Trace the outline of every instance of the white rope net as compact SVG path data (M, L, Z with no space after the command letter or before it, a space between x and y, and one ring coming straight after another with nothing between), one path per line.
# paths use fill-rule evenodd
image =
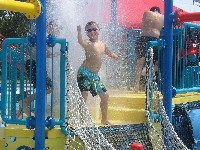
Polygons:
M158 150L169 149L179 149L186 150L188 149L180 139L178 136L169 120L162 102L163 100L161 96L161 94L158 90L158 86L157 86L155 74L153 64L153 48L149 48L148 51L149 52L147 57L146 58L147 81L147 92L146 105L147 103L146 109L147 109L146 113L148 125L149 130L152 143L154 149Z
M98 150L114 150L113 146L105 139L103 135L95 124L90 114L82 96L77 84L74 72L73 70L68 63L66 73L67 71L67 86L66 93L67 91L66 104L66 129L72 132L76 135L73 136L69 134L67 138L65 149L71 149L69 150L77 149Z
M67 87L66 91L67 95L66 100L66 129L73 134L68 134L65 147L66 150L69 149L75 150L79 149L96 150L114 150L113 143L108 143L114 139L107 139L110 137L102 134L100 129L96 125L92 119L92 118L81 94L76 81L75 74L73 70L68 63L66 68L67 76ZM151 47L148 52L150 52L149 57L146 58L147 80L146 114L147 120L147 128L151 143L152 147L151 149L160 150L167 149L181 149L186 150L188 149L180 139L171 124L163 106L161 94L158 90L156 79L153 67L153 50ZM127 136L130 129L130 124L124 127L120 127L120 132L123 131ZM126 145L119 149L130 149L130 143L123 143ZM113 132L115 129L115 127L109 127L105 130L109 130L109 132ZM124 138L124 142L129 140ZM138 136L132 133L130 133L134 136ZM128 129L129 131L124 131ZM112 138L113 136L109 136Z

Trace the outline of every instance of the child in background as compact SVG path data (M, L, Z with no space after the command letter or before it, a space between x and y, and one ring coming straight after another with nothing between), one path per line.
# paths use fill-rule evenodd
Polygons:
M134 90L133 88L134 93L138 93L139 92L139 88L141 84L140 82L142 70L145 65L146 46L146 45L149 41L153 41L157 40L160 36L160 32L163 28L164 24L164 15L161 14L160 9L159 7L155 6L151 8L150 11L144 12L142 21L143 23L143 25L141 34L140 38L137 39L136 44L135 51L137 59L136 69L135 73L135 77ZM153 50L154 55L153 58L155 74L157 75L158 73L158 51L155 47Z

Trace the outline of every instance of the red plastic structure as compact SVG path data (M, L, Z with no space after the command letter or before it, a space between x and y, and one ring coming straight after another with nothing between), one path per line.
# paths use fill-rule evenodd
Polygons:
M178 26L181 26L184 22L199 21L200 21L200 12L195 12L191 13L183 12L183 10L182 9L178 9L176 12L176 22Z

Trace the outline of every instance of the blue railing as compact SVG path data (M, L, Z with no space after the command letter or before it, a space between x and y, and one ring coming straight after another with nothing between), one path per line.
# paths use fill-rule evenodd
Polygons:
M174 38L173 45L173 72L172 70L173 76L173 86L177 88L177 93L183 92L196 91L200 91L200 51L199 47L200 41L200 25L189 23L184 23L184 24L183 28L180 28L174 29L173 40Z
M31 108L35 105L31 104L29 106L30 114L25 118L22 114L22 117L17 118L17 112L21 111L21 109L23 113L24 107L24 98L36 92L31 81L31 75L28 77L27 72L25 65L26 60L32 60L34 56L32 54L35 49L33 44L30 42L35 40L32 39L31 41L29 36L28 38L9 38L4 41L2 46L2 50L0 53L0 60L2 65L1 86L1 116L4 121L9 124L17 124L26 125L27 128L35 128L35 122L29 120L34 120L34 116L31 116L31 111L35 108ZM55 125L59 125L66 136L67 132L65 129L65 98L66 92L65 87L66 75L65 77L66 58L65 52L66 54L66 39L55 38L55 36L49 35L47 38L47 45L52 48L52 52L55 50L54 47L56 44L60 44L60 88L60 118L55 121L53 114L54 108L53 110L54 98L54 81L52 78L52 87L50 96L51 110L51 116L48 116L46 120L46 127L50 129L54 128ZM22 105L19 109L18 101L22 99ZM30 64L30 75L33 68ZM55 71L52 67L52 72ZM52 59L53 62L53 56ZM31 96L30 99L31 102Z
M177 28L173 30L173 37L172 60L173 64L172 69L172 84L174 88L175 86L176 92L176 93L191 92L200 91L200 38L200 25L189 23L185 23L183 27L181 28ZM158 80L157 79L159 89L162 91L162 74L160 74L162 71L162 64L160 63L162 59L162 51L164 44L164 42L159 44L159 40L157 41L153 41L149 42L147 48L156 46L160 45L160 47L158 48L159 56L158 60L159 72L157 76ZM192 45L190 44L194 44L194 46ZM172 58L167 58L170 59Z

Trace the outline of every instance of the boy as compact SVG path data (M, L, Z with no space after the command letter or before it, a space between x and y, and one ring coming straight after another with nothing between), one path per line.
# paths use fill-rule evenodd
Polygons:
M84 48L85 52L86 59L83 62L78 71L77 76L78 85L80 89L82 95L86 103L88 95L89 90L93 97L94 96L99 95L99 96L101 100L100 105L102 114L102 118L101 123L104 124L109 125L113 125L108 120L107 112L108 108L108 104L109 94L105 91L107 91L105 87L101 81L99 75L98 77L98 73L101 67L102 63L102 59L104 55L107 55L112 58L116 60L119 60L120 56L114 53L109 50L105 43L104 43L98 39L100 29L99 28L98 24L92 21L87 23L85 27L85 31L89 39L87 40L83 40L82 38L81 29L81 25L77 26L78 38L78 43Z
M134 89L133 89L135 93L138 93L139 89L141 76L142 72L142 68L144 67L145 61L146 45L149 41L153 41L157 40L160 36L160 32L163 27L164 23L164 17L160 12L160 8L155 6L151 8L150 11L144 12L143 18L142 20L143 24L141 36L136 42L135 52L136 52L137 57L136 74L135 80ZM154 56L154 58L153 59L155 67L154 66L155 71L157 71L158 55L158 53L156 49L153 50Z

